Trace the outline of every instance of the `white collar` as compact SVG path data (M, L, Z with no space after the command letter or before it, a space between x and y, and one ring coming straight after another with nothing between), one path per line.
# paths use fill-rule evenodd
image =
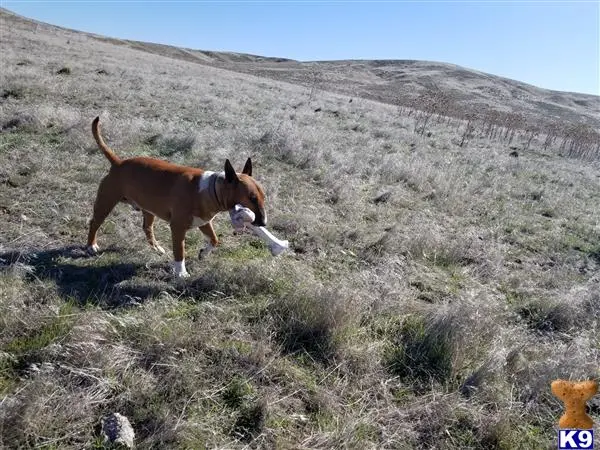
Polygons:
M210 188L211 182L215 183L217 178L224 178L224 172L205 171L201 176L198 183L198 192L204 191Z

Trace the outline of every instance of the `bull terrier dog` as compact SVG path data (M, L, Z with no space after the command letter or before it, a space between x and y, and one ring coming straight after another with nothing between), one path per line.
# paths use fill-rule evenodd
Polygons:
M152 227L157 216L170 224L174 257L173 270L177 277L189 277L185 264L185 238L187 231L197 226L209 241L199 254L199 258L205 257L215 249L219 243L211 222L217 213L232 210L237 204L248 208L256 215L252 225L259 227L266 227L265 196L263 189L252 176L252 161L248 158L241 174L236 172L227 158L223 172L215 172L179 165L148 157L119 158L104 142L99 129L99 116L92 121L92 133L100 149L111 164L109 172L100 182L89 227L87 251L92 254L98 253L97 231L114 207L120 202L128 203L143 212L143 228L147 241L153 249L164 254L165 250L158 244Z

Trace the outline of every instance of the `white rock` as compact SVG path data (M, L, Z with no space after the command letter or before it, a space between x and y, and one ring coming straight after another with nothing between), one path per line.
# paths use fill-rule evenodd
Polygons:
M128 448L133 448L135 435L134 431L128 419L124 416L118 413L112 413L102 419L102 434L105 442L124 445Z

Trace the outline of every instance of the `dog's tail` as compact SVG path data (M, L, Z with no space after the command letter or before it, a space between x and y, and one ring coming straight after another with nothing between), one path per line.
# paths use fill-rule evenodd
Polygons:
M116 165L120 164L121 160L106 144L100 134L99 127L99 117L96 117L92 123L92 132L95 139L99 147L108 160L110 161L111 165Z

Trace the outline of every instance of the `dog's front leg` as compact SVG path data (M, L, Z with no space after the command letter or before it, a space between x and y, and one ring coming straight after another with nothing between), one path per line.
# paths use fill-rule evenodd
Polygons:
M153 225L155 220L155 216L151 213L143 210L143 229L147 240L151 247L161 254L165 254L165 250L160 246L156 239L154 234Z
M171 222L170 227L171 228L173 252L174 256L173 271L177 277L188 277L190 276L185 267L185 242L186 228L175 222Z
M206 257L217 247L219 242L212 225L212 222L208 222L208 223L198 228L202 231L202 233L210 240L204 248L199 251L198 258L202 259Z

